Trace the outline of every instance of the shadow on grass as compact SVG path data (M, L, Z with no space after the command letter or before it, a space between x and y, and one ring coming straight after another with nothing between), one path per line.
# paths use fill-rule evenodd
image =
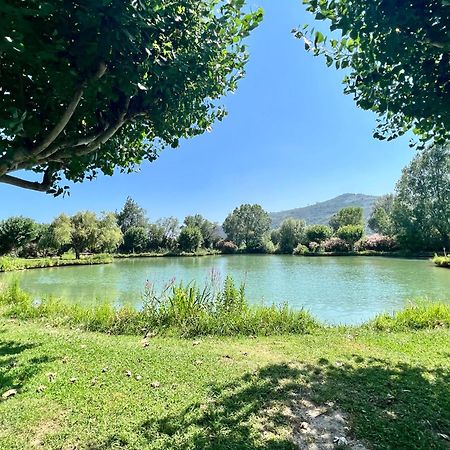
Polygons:
M146 420L133 434L147 448L186 450L291 450L296 448L292 441L292 430L297 428L296 436L301 439L302 435L297 425L306 418L299 417L294 420L285 414L286 407L305 397L320 406L332 401L348 418L351 436L361 440L370 448L385 449L448 449L450 443L438 434L450 434L450 371L439 368L430 370L422 367L391 363L380 359L367 359L357 355L345 363L333 364L324 359L320 360L314 365L288 365L280 364L267 366L230 384L211 386L209 399L203 404L193 404L177 414ZM130 448L127 439L113 434L103 443L90 445L89 449Z
M34 357L30 359L24 360L23 353L27 350L35 348L37 344L25 344L14 341L4 341L0 343L0 394L12 388L19 390L23 389L27 381L40 371L40 366L56 359L46 356L38 357Z

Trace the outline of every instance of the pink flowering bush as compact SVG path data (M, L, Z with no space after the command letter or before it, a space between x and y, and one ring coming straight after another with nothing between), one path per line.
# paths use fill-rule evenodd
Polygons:
M396 250L398 246L395 238L394 237L378 234L372 234L365 237L356 243L355 248L358 251L370 250L375 251L391 251Z
M347 242L340 238L336 237L331 237L333 238L328 239L322 244L325 252L347 252L351 250L350 246Z
M222 252L222 253L229 254L236 253L238 249L238 247L234 242L226 240L221 240L216 244L216 248Z
M320 244L317 242L313 242L315 241L308 243L309 250L312 252L316 252L320 251Z

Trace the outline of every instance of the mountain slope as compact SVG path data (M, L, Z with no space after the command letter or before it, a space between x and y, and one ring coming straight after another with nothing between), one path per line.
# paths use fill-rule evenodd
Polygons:
M303 219L308 224L328 224L330 217L342 208L349 206L358 206L363 208L364 212L364 216L367 222L368 217L375 202L380 197L361 194L354 194L346 193L329 200L304 207L283 211L271 213L272 225L274 228L278 227L285 218L290 218Z

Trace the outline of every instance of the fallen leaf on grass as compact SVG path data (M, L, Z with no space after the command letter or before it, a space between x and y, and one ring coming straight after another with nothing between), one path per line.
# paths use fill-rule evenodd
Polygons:
M48 373L48 378L50 382L54 382L56 378L56 373Z
M94 386L97 382L97 378L94 377L91 381L91 385Z
M199 365L203 364L203 361L201 360L195 360L194 363L194 365L198 366Z
M37 387L36 392L40 393L44 391L46 388L46 386L45 385L41 385Z
M2 398L5 399L7 399L16 395L17 394L17 390L15 389L10 389L8 390L2 394Z
M193 341L192 345L195 346L200 345L201 341L195 340L197 341Z
M125 374L127 377L131 377L132 376L132 372L128 370L125 372Z
M69 379L70 383L75 383L77 380L77 378L75 377L73 377Z
M108 371L108 368L107 367L103 367L102 370L103 374L104 373Z
M160 383L157 381L155 381L151 383L151 387L154 388L158 388L160 387Z
M142 376L138 374L139 375L135 375L137 376L135 377L137 381L140 381L142 378Z

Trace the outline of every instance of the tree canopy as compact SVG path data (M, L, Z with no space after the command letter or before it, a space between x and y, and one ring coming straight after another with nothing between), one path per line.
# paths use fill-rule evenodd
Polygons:
M329 36L308 26L294 32L297 37L303 39L307 50L311 50L316 55L323 55L328 66L347 70L344 80L345 88L344 92L353 96L358 106L365 110L370 110L378 114L378 125L374 134L377 139L393 139L412 129L419 138L421 148L429 141L443 145L450 137L450 4L448 0L304 0L307 10L313 14L316 20L327 21L331 32Z
M396 195L393 208L393 219L399 240L405 247L414 250L439 250L443 247L450 248L450 147L442 147L436 146L418 153L409 166L404 169L402 176L396 187Z
M349 206L341 209L335 214L331 217L329 223L335 232L340 228L347 225L364 226L364 221L363 208L359 207L353 207Z
M223 228L228 238L239 246L244 245L247 249L251 249L255 250L261 246L264 234L270 230L271 220L268 214L260 205L256 204L252 205L248 204L243 204L228 215L223 224Z
M121 229L124 234L128 229L134 227L144 227L144 228L148 226L148 219L146 215L146 211L135 202L131 197L127 197L124 205L121 211L116 214L117 222Z
M111 176L116 168L127 173L144 160L154 161L162 147L168 146L176 147L180 139L195 136L208 130L215 121L223 119L225 112L217 101L226 93L234 91L243 74L248 55L243 41L262 19L262 9L247 13L244 0L184 0L175 2L170 0L148 1L76 0L69 2L61 0L25 1L5 0L2 4L0 23L2 34L0 41L0 181L25 188L59 194L63 192L62 177L75 182L94 177L99 171ZM42 182L27 181L9 173L26 168L42 174Z
M394 194L389 194L384 196L383 196L377 200L372 210L368 221L368 225L370 229L377 233L384 235L390 236L394 234L394 225L392 219L392 211L394 203Z

